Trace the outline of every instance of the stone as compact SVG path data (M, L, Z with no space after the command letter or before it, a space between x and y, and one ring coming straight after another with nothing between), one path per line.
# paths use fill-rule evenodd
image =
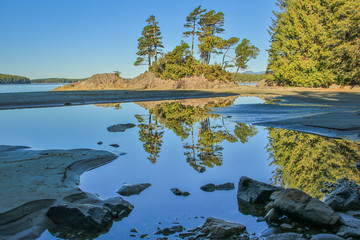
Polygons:
M350 185L343 185L337 188L329 194L325 196L323 202L329 206L335 211L360 210L360 195L358 191L358 187L356 186L354 187Z
M333 234L318 234L313 236L312 236L311 240L344 240L344 238L338 236Z
M278 212L287 216L292 219L309 225L329 228L339 224L341 220L340 215L334 212L333 209L328 206L319 200L310 196L302 191L295 189L284 189L273 193L270 198L273 202L272 207Z
M148 234L144 233L146 234L142 234L141 233L140 238L144 238L148 236Z
M96 144L101 145L104 143L101 141L100 141Z
M112 217L110 212L108 209L88 204L70 204L68 205L59 205L50 207L46 214L52 222L62 227L88 231L91 232L101 232L111 227L112 223Z
M130 230L130 232L137 233L138 233L138 230L135 228L134 228Z
M267 229L261 233L260 237L264 238L267 237L271 236L272 235L282 233L284 232L283 229L276 227L271 227Z
M339 236L346 239L349 238L360 239L360 220L353 217L344 213L340 213L341 216L344 222L343 223L339 228L337 234Z
M235 189L235 187L234 183L229 182L227 183L216 185L216 190L231 190Z
M244 176L240 178L237 195L237 198L242 200L243 201L253 204L266 204L268 203L270 199L270 195L274 192L283 188L279 187L273 186L272 185L260 182L252 179L245 176Z
M179 237L183 239L189 237L194 236L197 234L193 232L187 232L185 233L181 233L180 232Z
M281 216L278 211L273 208L269 210L267 214L266 214L264 218L267 223L275 223L279 222L279 219Z
M185 197L190 195L190 193L185 191L181 191L180 189L176 188L172 188L171 190L175 195L179 196L183 196Z
M204 185L200 187L200 189L206 192L212 192L216 190L216 188L215 184L211 183Z
M111 132L123 132L128 129L135 127L137 125L130 123L126 123L128 124L119 124L113 125L107 128L108 131Z
M130 214L134 207L134 206L120 197L116 197L105 200L101 203L103 207L108 209L112 215L113 219L117 221L122 219Z
M301 234L293 233L282 233L278 234L275 234L270 236L265 239L267 240L305 240L305 238L303 238Z
M174 226L170 228L165 228L161 230L161 229L154 233L157 235L161 234L162 235L166 236L171 235L178 232L182 232L184 229L184 227L180 225L176 225L178 226Z
M110 144L109 146L116 148L117 148L121 147L117 144Z
M151 184L149 183L141 183L139 184L125 184L120 187L117 191L117 193L123 196L127 196L136 195L140 194L141 192L151 186Z
M234 235L239 235L245 232L246 231L246 227L244 225L236 223L229 222L219 219L213 218L209 217L201 228L201 232L208 235L210 239L225 239L230 237Z

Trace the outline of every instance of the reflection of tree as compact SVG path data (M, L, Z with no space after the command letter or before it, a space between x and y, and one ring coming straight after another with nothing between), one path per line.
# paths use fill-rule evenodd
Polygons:
M148 123L146 123L146 117L144 116L139 115L135 115L139 123L138 126L140 130L139 131L139 140L143 142L143 146L145 151L149 153L151 155L147 158L153 163L155 163L157 158L158 158L161 150L162 143L162 139L164 131L162 131L160 125L159 127L157 119L155 116L154 118L152 114L149 114L148 119Z
M249 141L249 139L258 133L255 126L253 125L242 123L236 123L234 133L237 138L242 142L240 143L245 143Z
M315 197L322 198L323 194L319 191L324 187L324 181L334 182L338 179L345 177L360 184L360 177L359 173L353 165L360 160L360 144L355 142L344 140L340 140L287 130L281 129L269 128L269 142L267 149L272 159L271 165L275 165L276 169L274 171L272 180L276 184L291 188L297 188L302 190Z

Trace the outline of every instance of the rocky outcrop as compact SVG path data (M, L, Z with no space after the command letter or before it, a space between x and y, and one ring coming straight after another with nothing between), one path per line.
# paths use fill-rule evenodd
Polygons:
M332 227L339 224L341 219L340 215L336 213L328 206L319 200L310 196L302 191L295 189L283 189L285 190L280 190L273 193L270 198L273 202L269 204L271 204L271 208L275 209L279 213L287 216L290 218L306 224L311 226L328 227Z
M152 72L147 72L133 79L125 79L111 73L97 74L84 81L75 83L68 84L57 88L54 91L74 90L99 90L122 89L189 89L229 89L233 88L238 87L235 83L231 82L226 82L217 80L213 81L208 81L205 77L201 76L195 76L181 79L177 81L173 80L166 80L156 77Z
M151 184L149 183L142 183L138 184L125 184L120 187L121 188L117 190L117 193L123 196L127 196L136 195L140 194L141 192L151 186Z
M225 239L235 235L239 235L244 233L246 231L246 227L244 225L236 223L228 222L220 219L212 218L208 218L202 227L201 232L207 235L207 238L212 239Z

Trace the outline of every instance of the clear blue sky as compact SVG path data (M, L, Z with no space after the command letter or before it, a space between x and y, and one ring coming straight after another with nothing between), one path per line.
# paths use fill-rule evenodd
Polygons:
M234 36L248 39L261 50L260 54L257 59L250 61L248 70L257 71L262 71L266 69L268 55L266 51L269 47L269 35L267 31L273 16L272 11L276 8L275 4L276 0L186 0L179 1L169 0L137 0L131 1L109 0L2 0L0 6L1 10L0 19L0 73L26 76L32 79L36 78L57 77L77 78L88 77L97 73L120 71L123 77L134 77L146 70L146 66L136 67L133 64L137 57L137 41L149 15L154 14L159 23L162 34L165 51L170 51L183 39L190 44L190 38L184 39L182 34L186 16L199 5L210 10L222 11L225 16L225 26L226 33L221 36L227 38Z

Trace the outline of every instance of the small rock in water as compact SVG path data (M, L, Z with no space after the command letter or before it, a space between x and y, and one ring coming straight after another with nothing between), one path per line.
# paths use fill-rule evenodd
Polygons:
M138 235L132 234L131 234L128 236L135 237Z
M216 190L216 188L215 184L211 183L204 185L200 187L200 189L206 192L212 192Z
M265 239L267 240L305 240L305 238L303 238L301 234L293 233L282 233L278 234L275 234L270 236Z
M104 143L101 141L100 141L96 144L101 145Z
M184 227L180 225L176 225L178 226L174 226L170 228L165 228L154 233L157 235L159 235L159 234L167 236L173 234L177 232L182 232L184 229Z
M140 238L144 238L148 236L148 234L144 233L146 234L142 234L141 233Z
M344 240L344 239L336 235L332 234L316 234L318 235L314 235L311 239L312 240Z
M175 195L180 196L185 196L183 197L188 196L191 194L188 192L179 190L178 188L172 188L171 190Z
M229 182L227 183L216 185L216 190L231 190L235 189L235 187L234 183Z
M127 196L136 195L140 194L142 191L151 186L151 184L149 183L142 183L138 184L125 184L120 187L121 188L117 190L117 193L123 196Z
M130 232L137 233L138 233L138 230L135 228L134 228L130 230Z
M137 125L130 123L126 123L128 124L119 124L108 127L107 130L110 132L123 132L127 129L135 127Z
M116 148L121 147L117 144L110 144L109 146Z

